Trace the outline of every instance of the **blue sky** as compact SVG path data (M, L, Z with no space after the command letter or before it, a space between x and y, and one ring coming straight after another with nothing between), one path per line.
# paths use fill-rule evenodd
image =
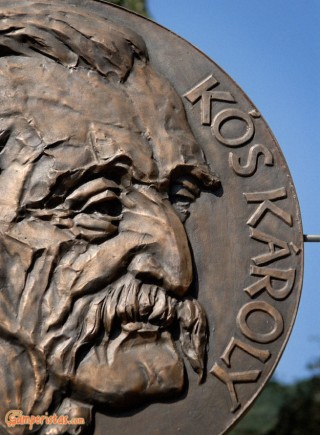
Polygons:
M186 39L205 53L229 74L240 86L251 99L267 121L279 143L289 166L296 188L300 204L305 234L320 234L320 178L319 174L320 156L320 0L148 0L149 10L154 20ZM305 270L303 291L298 316L288 345L276 372L276 377L283 382L290 382L311 375L305 366L320 354L320 243L305 243Z

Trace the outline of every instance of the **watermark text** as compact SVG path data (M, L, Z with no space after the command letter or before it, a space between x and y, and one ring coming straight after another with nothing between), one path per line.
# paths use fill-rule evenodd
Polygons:
M19 410L10 410L5 417L5 423L9 428L13 428L17 426L28 426L31 431L34 426L49 425L64 425L68 426L73 425L85 425L85 421L84 418L78 417L71 418L65 415L56 415L58 414L49 415L46 412L45 415L23 415L23 411Z

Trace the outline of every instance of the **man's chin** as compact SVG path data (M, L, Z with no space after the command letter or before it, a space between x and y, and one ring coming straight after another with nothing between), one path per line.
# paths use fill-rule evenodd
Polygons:
M83 399L92 403L106 405L108 409L127 410L143 403L157 401L163 398L168 399L177 397L182 392L184 381L184 366L169 332L155 329L143 325L139 329L127 327L119 336L104 346L93 347L82 361L77 369L73 387L76 394Z

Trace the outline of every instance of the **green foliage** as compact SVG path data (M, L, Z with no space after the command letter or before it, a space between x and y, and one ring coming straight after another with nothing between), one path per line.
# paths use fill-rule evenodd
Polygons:
M149 16L146 5L146 1L144 0L109 0L109 2L126 8L145 16Z
M286 388L276 382L270 382L255 403L246 416L235 428L231 433L233 435L266 435L276 426L279 419L280 410L284 404L286 399Z
M320 358L317 359L311 362L307 365L307 368L313 372L311 373L319 373L320 375Z
M320 435L320 377L314 376L313 378L288 386L282 385L274 381L269 383L247 415L230 433L232 435Z

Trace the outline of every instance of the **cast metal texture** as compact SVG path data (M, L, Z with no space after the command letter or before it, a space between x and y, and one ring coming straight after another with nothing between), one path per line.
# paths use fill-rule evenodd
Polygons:
M259 111L225 72L190 44L151 21L101 1L54 0L0 1L0 225L1 247L0 334L0 419L3 433L22 434L31 432L27 425L9 425L5 415L11 410L21 410L24 415L65 415L85 418L86 426L42 425L33 428L42 435L86 433L103 434L223 434L244 413L272 374L290 334L298 304L302 282L303 244L301 220L294 186L281 150Z

